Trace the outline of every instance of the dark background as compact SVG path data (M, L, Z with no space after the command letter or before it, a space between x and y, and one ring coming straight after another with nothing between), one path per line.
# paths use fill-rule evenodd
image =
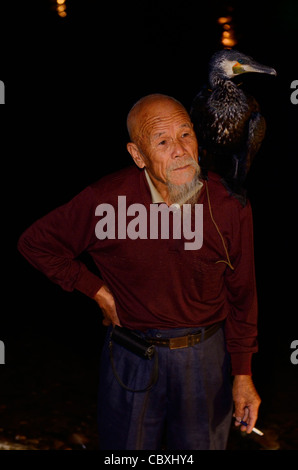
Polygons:
M12 439L21 427L25 435L42 433L39 419L45 419L62 408L61 416L88 416L91 429L96 419L97 368L102 338L101 314L94 302L77 292L67 294L32 268L17 252L16 243L22 231L38 218L71 198L87 185L104 175L131 163L126 147L126 115L136 100L148 93L160 92L175 96L189 109L193 98L207 79L207 64L211 54L221 47L222 26L216 20L221 16L232 15L237 49L278 70L277 77L249 74L243 77L243 86L258 99L267 122L267 136L248 177L248 191L254 213L256 270L260 310L259 319L259 352L254 359L254 379L263 400L260 415L261 425L272 427L288 422L292 432L291 437L284 436L283 448L298 449L297 365L290 364L291 342L298 338L297 315L297 186L296 179L298 106L290 102L292 80L297 80L298 10L296 1L259 2L179 1L173 2L149 1L108 3L92 0L66 0L66 18L57 16L54 0L14 3L2 15L2 54L0 79L5 82L6 105L2 115L2 172L2 298L0 338L5 344L6 364L0 367L0 419L0 431ZM55 424L43 434L54 436ZM65 428L78 425L67 418ZM68 415L65 411L67 400L72 402ZM44 404L44 396L49 396L52 405Z

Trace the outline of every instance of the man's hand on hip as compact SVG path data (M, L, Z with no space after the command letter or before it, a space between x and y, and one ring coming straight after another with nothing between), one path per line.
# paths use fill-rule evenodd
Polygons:
M103 285L98 291L93 298L97 303L101 309L103 313L104 318L103 319L103 325L108 326L111 324L119 326L121 326L117 313L116 308L114 297L109 289L106 285Z

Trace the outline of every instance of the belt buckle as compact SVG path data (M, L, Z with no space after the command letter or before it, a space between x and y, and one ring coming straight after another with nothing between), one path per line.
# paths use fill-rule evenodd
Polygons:
M188 336L185 336L183 337L169 338L169 348L172 349L176 349L188 347L189 343L188 340Z

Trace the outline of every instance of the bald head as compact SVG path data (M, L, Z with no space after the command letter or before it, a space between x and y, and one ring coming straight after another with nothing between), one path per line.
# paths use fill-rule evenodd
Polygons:
M150 94L137 101L131 109L127 117L127 128L131 141L138 144L146 137L147 131L153 120L166 115L166 113L171 113L178 110L184 112L188 115L187 111L181 103L174 98L163 94Z

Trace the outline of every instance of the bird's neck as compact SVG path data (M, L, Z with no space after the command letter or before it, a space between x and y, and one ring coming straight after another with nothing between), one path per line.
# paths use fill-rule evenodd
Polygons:
M210 80L211 90L214 96L218 99L222 101L226 99L233 100L244 100L244 94L240 87L231 80L227 79L224 79L217 77L211 82Z
M230 80L225 76L218 73L214 74L211 73L209 76L209 82L212 89L213 90L218 87L231 88L237 88L237 85L231 80Z
M247 113L247 101L245 93L233 81L229 80L221 80L223 81L218 81L216 86L212 90L208 101L210 106L214 109L216 108L218 113L220 109L221 115L230 115L236 112L240 115L239 113Z

